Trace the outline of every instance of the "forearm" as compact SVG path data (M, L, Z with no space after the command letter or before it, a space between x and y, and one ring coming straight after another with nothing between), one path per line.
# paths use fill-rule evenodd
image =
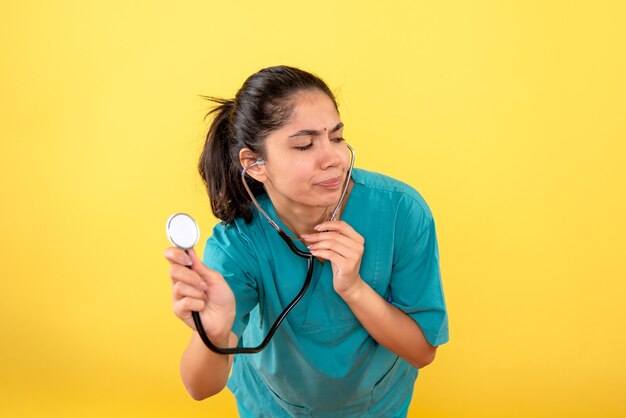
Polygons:
M183 354L180 365L180 371L183 382L187 390L192 397L197 400L201 400L219 393L225 386L229 375L232 362L232 355L223 355L215 353L208 349L201 340L197 332L194 331L189 344ZM217 346L224 347L229 347L237 345L237 337L231 333L229 337L222 338L218 341L213 341Z
M349 306L353 313L368 332L377 342L406 360L417 369L423 367L433 362L437 349L429 344L417 323L409 316L383 298L362 279L349 293L340 295Z

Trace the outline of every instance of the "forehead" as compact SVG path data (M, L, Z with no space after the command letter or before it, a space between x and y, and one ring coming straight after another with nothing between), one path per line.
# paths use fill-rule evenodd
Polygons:
M293 112L287 123L282 127L291 130L295 128L300 129L307 129L318 130L331 129L340 122L340 118L334 103L332 99L322 92L317 90L302 91L295 94L293 98Z

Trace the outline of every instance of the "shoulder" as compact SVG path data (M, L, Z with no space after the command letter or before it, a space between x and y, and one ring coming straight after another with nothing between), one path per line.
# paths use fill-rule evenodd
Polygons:
M211 236L207 239L204 254L204 259L205 263L209 263L213 260L225 257L239 259L245 259L258 254L258 249L256 243L260 242L260 236L262 232L259 224L259 220L253 217L252 221L248 223L242 218L237 218L232 222L227 224L220 222L214 226Z
M372 195L377 195L386 197L399 212L406 212L419 213L427 218L432 218L432 213L428 204L421 194L412 186L399 180L383 174L356 168L353 171L352 178L356 185L359 185L363 192Z

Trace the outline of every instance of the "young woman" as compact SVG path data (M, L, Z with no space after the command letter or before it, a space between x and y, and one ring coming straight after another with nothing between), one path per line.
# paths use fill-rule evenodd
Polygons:
M343 128L335 98L325 83L314 75L292 67L280 66L261 70L247 79L233 100L220 100L198 165L216 217L221 220L207 241L202 261L193 250L167 249L164 255L171 264L172 296L175 314L193 330L191 340L181 359L181 377L192 398L204 399L220 392L227 385L236 397L239 414L244 417L334 416L349 417L406 417L418 370L432 362L438 346L448 341L448 321L440 275L437 242L432 214L420 194L408 185L388 177L359 169L350 170L351 152L342 135ZM247 184L261 209L286 233L298 238L295 246L316 256L310 287L279 328L268 346L258 354L220 355L206 348L195 328L192 312L199 312L206 335L218 348L257 345L286 305L298 294L308 270L306 260L296 256L252 201L240 176L245 167Z

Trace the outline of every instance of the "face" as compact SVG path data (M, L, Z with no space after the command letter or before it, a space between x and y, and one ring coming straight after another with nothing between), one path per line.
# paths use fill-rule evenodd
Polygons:
M285 125L268 136L265 143L266 163L259 166L253 176L263 183L271 199L277 210L286 209L291 210L335 207L341 195L350 162L350 153L342 137L343 125L333 102L325 93L315 90L298 92L294 97L294 110L292 116Z

